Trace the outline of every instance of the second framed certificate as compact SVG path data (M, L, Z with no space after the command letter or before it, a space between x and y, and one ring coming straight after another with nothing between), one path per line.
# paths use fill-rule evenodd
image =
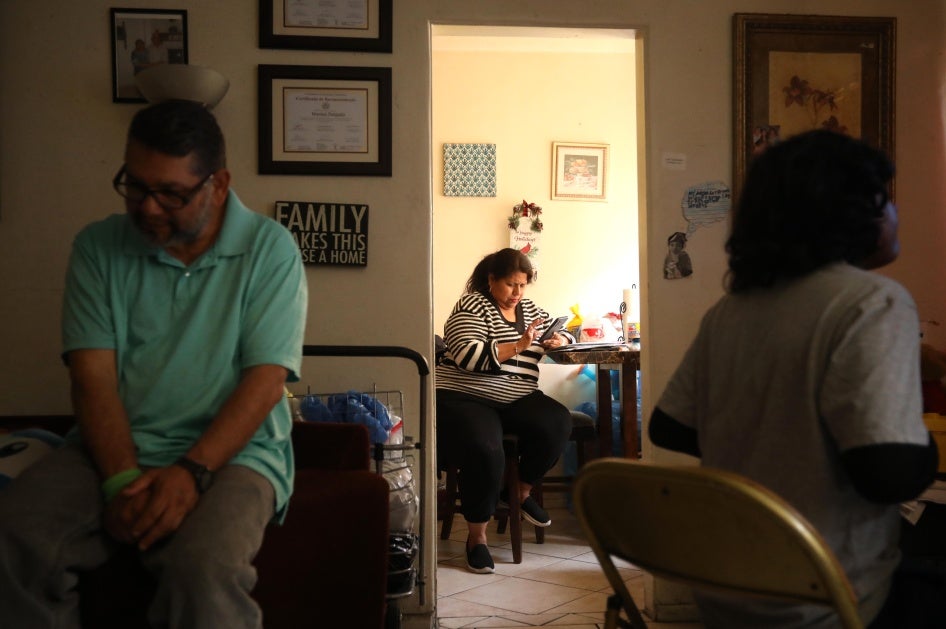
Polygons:
M391 69L378 67L299 66L290 65L260 65L258 69L259 91L259 174L392 176L391 139Z
M385 53L392 53L392 26L393 0L263 0L259 0L260 31L259 38L261 48L272 48L351 51Z

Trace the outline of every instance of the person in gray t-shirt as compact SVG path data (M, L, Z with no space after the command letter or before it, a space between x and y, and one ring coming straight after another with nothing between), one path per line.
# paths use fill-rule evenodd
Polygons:
M900 565L898 503L916 497L932 482L938 461L936 447L923 423L920 395L918 317L913 299L899 283L868 271L890 263L898 256L897 212L886 191L894 170L885 155L861 142L833 132L815 131L801 134L768 149L751 164L726 246L729 258L728 291L704 316L697 336L658 401L648 431L655 445L699 456L703 465L734 471L762 483L789 501L820 531L844 567L858 597L862 619L872 627L900 626L906 612L890 594ZM698 591L694 593L706 627L835 627L839 621L829 609L808 605L741 599ZM923 623L933 614L933 608L922 610Z

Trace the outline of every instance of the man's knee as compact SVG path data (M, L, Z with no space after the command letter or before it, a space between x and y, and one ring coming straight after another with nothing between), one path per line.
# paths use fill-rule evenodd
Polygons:
M227 556L222 556L218 553L182 549L182 552L170 554L162 564L161 580L171 580L184 590L199 591L208 589L215 589L222 583L227 583L253 569L249 561L240 560Z
M41 499L34 499L34 505L27 500L21 500L11 491L9 496L5 490L0 496L0 561L25 563L48 566L53 561L54 553L60 550L58 545L50 542L49 518L43 515Z

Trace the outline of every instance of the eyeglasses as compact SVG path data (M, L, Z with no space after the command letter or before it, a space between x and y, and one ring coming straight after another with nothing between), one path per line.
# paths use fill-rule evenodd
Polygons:
M133 180L128 181L124 164L115 176L112 183L115 190L119 195L128 200L137 203L141 203L149 196L153 197L156 203L165 210L176 210L187 206L214 175L214 173L210 173L195 186L186 192L179 192L169 189L151 189Z

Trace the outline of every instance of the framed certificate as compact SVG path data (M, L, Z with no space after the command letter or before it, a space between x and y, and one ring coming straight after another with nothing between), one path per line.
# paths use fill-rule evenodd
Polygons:
M388 53L392 52L392 24L393 0L337 0L329 2L322 0L259 0L260 29L259 42L260 48L354 51Z
M258 69L259 91L259 174L392 176L391 140L391 68L361 67L260 65Z

